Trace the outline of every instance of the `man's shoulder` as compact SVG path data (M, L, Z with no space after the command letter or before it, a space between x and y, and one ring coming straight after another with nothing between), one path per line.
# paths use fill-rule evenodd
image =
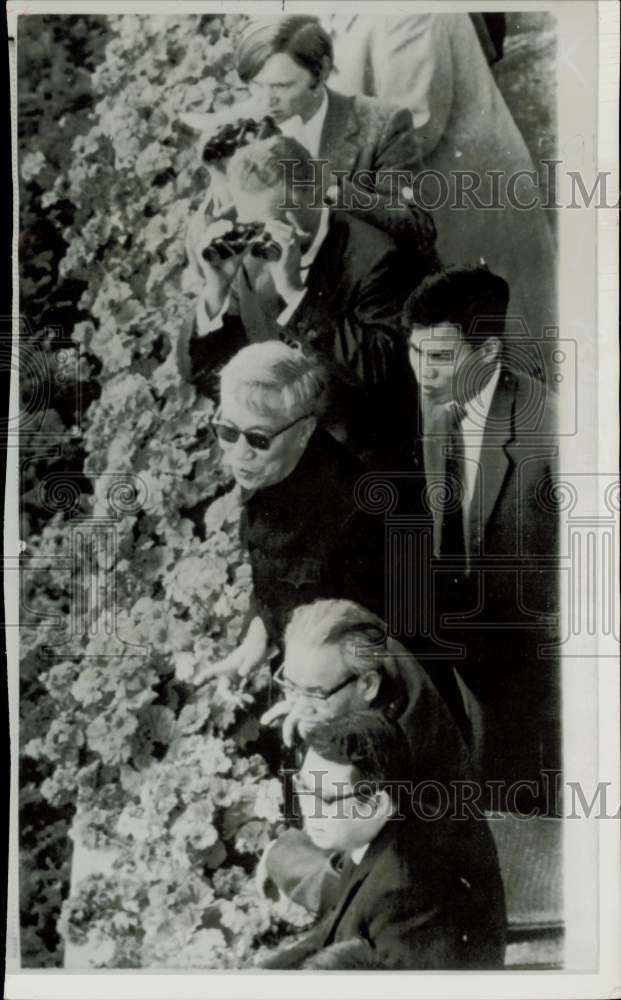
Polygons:
M394 122L395 126L401 124L405 127L410 127L412 123L410 112L405 108L395 103L378 98L364 95L353 95L353 109L359 120L377 125L378 128L384 128L389 123Z
M333 484L341 484L348 488L358 480L367 470L364 464L346 445L334 438L332 434L320 427L314 434L306 453L305 464L312 467L317 472L321 472L323 481L329 481Z
M427 891L432 891L439 877L450 879L450 870L452 866L451 835L450 825L446 817L440 816L432 821L401 815L389 821L388 828L382 835L381 849L375 855L369 874L371 888L374 883L383 894L410 895L414 886L421 902ZM433 853L434 865L429 865Z
M396 103L379 98L362 95L346 95L336 90L329 89L329 99L333 114L345 113L349 114L353 113L364 130L375 130L379 133L385 129L388 124L394 121L395 127L401 126L406 128L411 126L411 114L407 109Z
M557 393L543 380L527 373L518 371L512 374L515 396L515 417L516 431L527 434L535 434L539 436L556 436L558 432L559 409Z
M349 260L352 253L364 252L364 256L378 259L388 254L396 253L398 249L396 243L389 233L343 209L333 208L330 213L329 237L331 241L338 242L346 246Z

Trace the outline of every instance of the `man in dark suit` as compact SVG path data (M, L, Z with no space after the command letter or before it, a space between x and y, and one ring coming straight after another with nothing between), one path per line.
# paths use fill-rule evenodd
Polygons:
M280 686L284 697L264 715L261 721L266 725L283 716L282 742L298 750L310 731L319 723L370 707L399 722L407 739L410 758L408 777L415 783L429 782L428 792L435 803L439 794L446 799L455 797L458 785L473 778L467 747L450 710L426 671L402 644L388 635L385 622L376 614L352 600L330 599L297 606L286 629L284 662L273 680ZM289 829L266 847L257 874L257 883L262 890L271 882L287 896L316 914L323 913L334 891L336 878L332 857L316 848L302 830Z
M302 940L259 963L264 968L317 968L330 961L331 952L342 959L332 968L372 967L390 970L433 970L502 968L506 929L503 890L495 847L487 823L482 817L455 818L442 807L433 810L419 801L408 770L407 743L399 725L378 712L359 712L317 726L307 734L308 750L294 783L308 836L319 847L346 853L334 905ZM352 947L346 956L341 949L346 944Z
M305 15L252 18L242 33L236 52L236 65L239 76L248 86L259 115L268 114L284 132L299 140L316 164L317 189L331 194L348 211L359 211L362 217L418 250L430 251L435 241L435 226L429 214L415 205L412 199L412 175L423 167L410 113L385 101L360 95L346 96L325 86L334 65L332 40L317 18ZM371 189L377 197L368 197Z
M211 245L216 229L223 232L231 223L219 221L206 228L194 257L202 268L204 289L199 301L195 329L189 343L180 340L181 358L199 389L215 396L218 368L247 343L275 339L300 344L307 353L320 357L331 374L331 385L325 422L359 452L394 452L410 432L417 409L410 404L415 387L400 334L400 311L406 292L433 266L429 255L400 252L390 237L349 214L318 206L314 199L313 168L305 150L294 139L278 136L239 148L229 163L228 176L240 223L261 223L276 247L279 259L265 260L246 247L215 263L204 259L203 250ZM296 166L296 188L285 165L294 161Z
M556 401L548 386L508 362L503 337L509 290L506 282L483 266L450 269L425 279L405 303L404 324L423 408L424 468L428 500L433 513L436 595L441 612L439 635L461 645L462 655L454 662L472 728L473 747L482 779L504 781L509 811L518 800L531 804L544 788L510 789L513 782L539 781L542 768L558 769L560 753L560 700L557 656L558 606L557 517L554 489L557 450Z

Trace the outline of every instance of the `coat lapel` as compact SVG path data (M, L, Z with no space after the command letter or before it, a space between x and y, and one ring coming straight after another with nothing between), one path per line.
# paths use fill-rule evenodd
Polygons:
M392 834L391 823L388 822L376 839L370 845L360 863L355 866L349 859L345 864L342 879L342 886L337 906L325 917L325 927L322 934L323 947L329 944L333 941L339 923L343 915L360 885L368 875Z
M359 133L359 125L355 111L354 98L346 96L328 89L328 107L320 141L319 158L328 161L329 171L340 170L351 171L358 155L360 139Z
M236 286L239 303L240 316L249 342L253 343L280 338L282 332L276 321L279 311L276 290L268 271L260 266L260 262L251 259L240 269ZM259 288L263 294L258 294Z
M471 510L480 513L479 535L483 535L486 526L494 510L505 479L513 463L510 446L514 436L513 417L516 386L515 377L508 372L503 371L491 403L485 426L482 444L479 470Z

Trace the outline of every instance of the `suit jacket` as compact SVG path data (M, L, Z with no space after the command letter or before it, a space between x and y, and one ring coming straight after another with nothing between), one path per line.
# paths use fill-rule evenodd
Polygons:
M280 953L279 961L267 966L275 968L300 968L308 957L341 942L365 942L378 966L391 970L491 969L503 967L506 925L503 888L494 841L485 819L457 819L438 814L432 821L415 818L389 821L369 847L358 866L346 861L339 881L337 898L331 909L301 941Z
M400 332L400 310L411 287L425 272L429 262L425 256L406 256L388 235L347 214L338 212L331 214L329 231L308 273L305 296L285 326L275 322L283 303L266 302L255 288L263 262L251 261L241 270L221 329L201 337L194 335L189 342L193 379L199 389L214 397L217 393L217 370L247 343L270 339L300 344L307 353L318 355L328 365L332 378L325 417L328 425L344 427L347 437L358 451L396 446L396 438L402 439L412 432L417 413L416 390Z
M391 654L384 657L384 675L378 695L371 706L384 712L388 717L398 719L406 737L411 758L411 778L413 785L423 785L426 781L443 788L443 795L453 797L457 783L472 780L474 774L468 749L457 724L432 678L413 655L409 654L401 644L393 640L388 645ZM316 914L322 914L333 901L339 878L335 863L337 859L316 847L302 830L291 829L280 835L270 849L266 859L266 871L275 886L295 902ZM434 803L438 792L429 791Z
M436 232L432 215L408 200L402 190L411 185L412 176L421 169L420 143L413 130L411 116L405 110L383 100L360 95L347 95L328 89L328 107L320 141L319 159L326 161L326 185L338 182L344 207L353 214L387 232L399 243L404 243L416 253L429 254L435 266L437 262L434 251ZM369 209L369 199L364 197L362 184L368 194L370 179L377 196ZM362 180L361 174L369 175L367 181ZM360 177L360 183L356 183L355 174Z
M383 617L384 611L384 541L382 520L359 510L355 500L355 484L365 469L345 447L323 431L317 430L312 436L299 463L284 481L253 493L244 504L241 527L242 538L248 548L252 572L255 604L273 642L280 642L291 612L298 606L322 598L346 598L357 601Z
M484 431L478 477L470 510L473 527L471 572L467 579L458 579L453 571L439 574L445 619L439 633L463 646L464 655L455 664L473 731L475 757L484 778L510 781L538 779L540 768L557 768L560 762L560 700L558 666L558 512L552 489L557 465L557 411L555 395L540 381L504 368L493 396Z
M335 40L334 86L346 93L373 95L410 109L425 168L444 178L445 192L431 176L419 204L430 207L438 231L437 252L444 265L466 265L483 256L491 270L507 279L511 290L509 315L516 317L516 327L524 320L531 339L542 341L542 325L557 323L556 290L556 249L536 184L524 172L534 170L530 152L494 79L469 15L455 13L439 14L420 13L378 21L376 17L363 15L343 18ZM494 184L500 184L501 209L487 210L460 193L460 176L469 171L481 181L475 192L483 206L495 204ZM518 173L515 199L507 199L507 180ZM514 205L515 200L533 207L525 211ZM500 181L492 179L490 171L500 171ZM464 203L464 209L455 210L451 205Z

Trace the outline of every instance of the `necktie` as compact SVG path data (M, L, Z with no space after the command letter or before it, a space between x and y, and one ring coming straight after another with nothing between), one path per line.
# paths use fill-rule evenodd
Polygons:
M244 304L242 319L250 343L281 338L282 330L277 321L279 315L283 310L285 303L278 294L268 268L263 260L249 256L244 263L242 270L242 284Z
M465 558L466 550L464 530L463 509L465 494L465 450L461 422L464 416L463 408L457 403L453 402L448 406L448 422L445 454L446 454L441 525L440 555L455 558Z

